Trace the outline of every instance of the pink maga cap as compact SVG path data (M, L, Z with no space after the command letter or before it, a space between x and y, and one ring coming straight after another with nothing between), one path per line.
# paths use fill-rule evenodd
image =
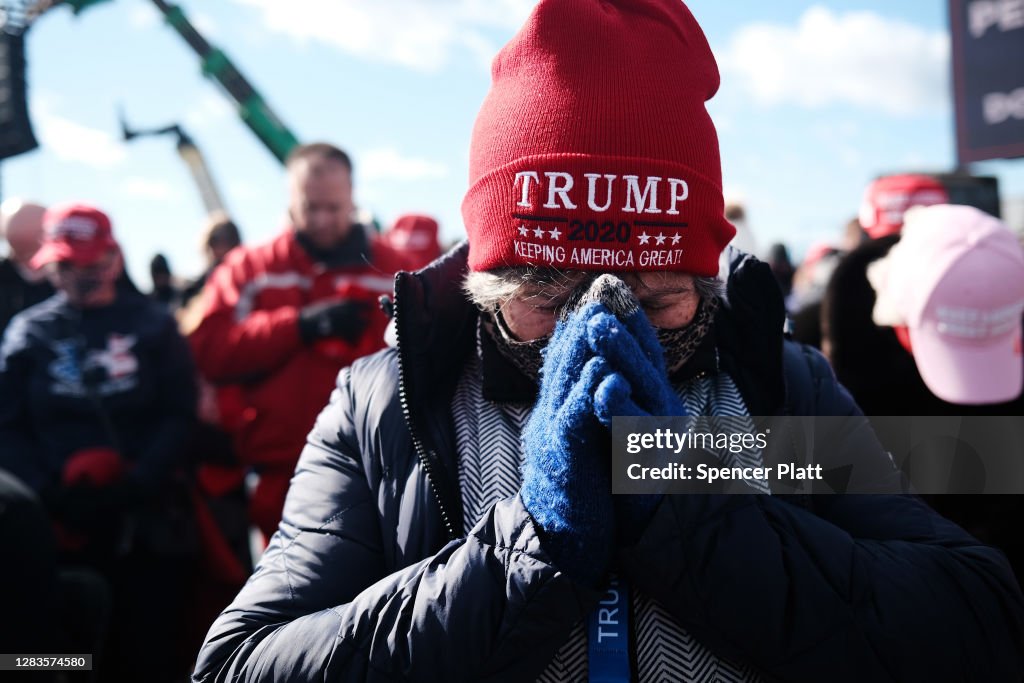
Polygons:
M960 404L993 404L1011 400L1020 395L1024 381L1024 359L1022 355L1022 317L1024 313L1024 252L1015 235L1000 220L969 206L939 205L912 209L906 213L901 240L869 275L878 292L874 316L877 323L907 325L916 366L929 389L942 400Z

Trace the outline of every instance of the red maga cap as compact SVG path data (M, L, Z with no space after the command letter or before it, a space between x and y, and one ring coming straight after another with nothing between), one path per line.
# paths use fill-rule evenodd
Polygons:
M866 189L859 216L861 225L871 238L875 239L900 232L903 225L904 213L913 206L925 206L949 203L948 192L941 183L929 176L912 174L904 174L881 177L872 182Z
M118 246L113 236L111 222L108 216L97 208L82 204L71 204L56 207L49 210L44 214L43 222L45 235L43 244L31 261L32 267L38 268L49 263L69 261L78 266L86 266L94 263L109 250Z

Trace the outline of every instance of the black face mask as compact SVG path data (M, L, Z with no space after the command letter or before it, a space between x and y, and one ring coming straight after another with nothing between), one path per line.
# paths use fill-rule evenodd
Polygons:
M551 333L535 340L523 341L516 340L500 312L484 313L481 318L485 333L490 334L502 356L508 360L521 372L526 376L534 380L538 380L543 362L542 351L551 339Z
M681 369L693 355L704 339L713 322L719 303L717 298L701 299L693 319L688 325L675 329L655 328L656 334L664 353L666 368L669 374Z
M655 328L657 338L663 350L667 370L670 374L682 367L693 355L706 335L713 322L719 303L717 297L709 300L701 299L694 317L690 324L676 329ZM539 379L543 358L542 352L552 338L550 334L534 340L524 341L516 340L499 311L492 314L487 312L481 316L484 329L495 341L499 352L521 372L535 381Z
M65 286L72 297L76 299L85 299L102 287L103 283L103 278L97 275L79 275L70 277L65 280Z
M718 298L699 300L694 316L688 325L672 329L655 327L656 337L662 349L667 371L672 373L679 369L692 357L709 330L718 306ZM600 302L623 321L640 309L641 305L631 289L622 279L610 274L598 275L589 285L584 282L570 298L571 303L559 315L563 317L590 302Z

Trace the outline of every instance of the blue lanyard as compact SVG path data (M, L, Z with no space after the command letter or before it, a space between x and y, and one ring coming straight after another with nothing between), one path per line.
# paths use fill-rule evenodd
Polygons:
M629 651L629 621L630 605L628 584L613 576L604 595L593 612L588 616L588 666L590 683L630 683L631 677Z

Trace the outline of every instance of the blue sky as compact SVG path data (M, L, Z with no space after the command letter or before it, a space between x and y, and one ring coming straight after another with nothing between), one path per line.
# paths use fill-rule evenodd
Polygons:
M949 170L954 162L946 1L931 0L897 3L867 0L820 3L790 0L772 2L693 0L689 3L720 61L723 86L709 107L720 134L726 195L746 202L751 229L762 246L785 240L798 254L817 241L832 239L856 210L865 184L881 171ZM407 210L437 215L449 241L463 234L459 207L466 185L469 138L475 114L489 86L488 60L515 32L534 3L525 0L184 0L178 3L212 43L224 49L301 141L328 140L347 148L356 159L356 200L386 222ZM28 49L32 117L42 148L0 164L3 194L53 202L76 199L92 202L110 211L134 278L148 289L148 258L163 250L177 273L191 277L202 268L198 242L205 210L171 139L149 139L125 144L119 141L118 108L138 127L181 123L201 148L247 241L267 240L283 226L285 195L282 168L238 119L227 99L200 73L197 59L147 0L110 0L75 16L66 7L49 11L29 30ZM1024 160L976 165L974 171L998 175L1004 196L1024 197Z

